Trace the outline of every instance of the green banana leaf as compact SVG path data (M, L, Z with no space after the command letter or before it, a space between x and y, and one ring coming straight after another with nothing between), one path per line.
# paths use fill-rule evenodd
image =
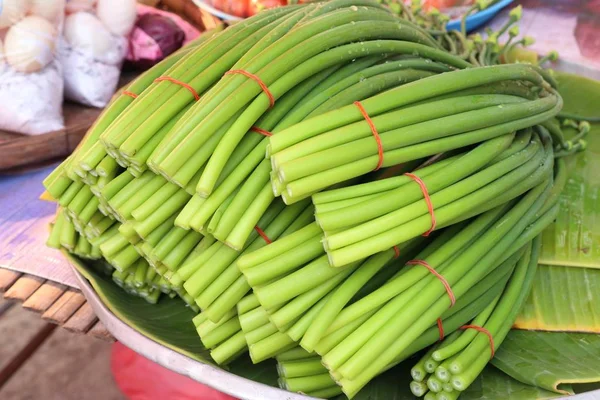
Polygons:
M594 123L586 138L588 145L585 151L566 159L570 175L565 189L560 198L560 210L556 221L544 231L542 248L540 259L541 264L576 267L600 268L600 173L600 123ZM584 117L600 117L600 82L569 74L557 73L559 89L564 101L563 111Z
M600 333L600 269L540 265L529 296L515 322L514 327L518 329L596 333Z
M462 400L488 400L507 399L511 400L530 399L549 399L562 397L562 395L520 382L510 378L495 367L488 365L468 389L460 398Z
M600 382L600 336L595 334L543 332L512 330L504 341L492 361L493 365L515 379L524 383L558 393L567 394L574 394L572 384Z

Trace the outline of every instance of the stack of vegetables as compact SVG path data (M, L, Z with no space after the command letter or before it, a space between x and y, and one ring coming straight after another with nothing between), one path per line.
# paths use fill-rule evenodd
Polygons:
M224 30L213 30L143 74L114 99L75 152L44 181L47 191L60 205L48 244L87 258L105 260L118 284L153 303L163 294L181 297L197 314L193 321L201 340L217 364L225 365L247 351L255 364L276 356L283 388L317 396L356 395L372 378L443 338L413 369L413 393L437 398L456 398L480 373L506 335L530 287L539 254L539 233L557 216L557 199L566 181L563 163L554 156L571 154L584 146L583 135L567 142L553 120L563 105L552 78L538 66L525 64L494 65L502 52L474 44L460 32L451 35L440 29L443 19L434 13L418 19L403 8L399 15L370 0L336 0L270 9Z

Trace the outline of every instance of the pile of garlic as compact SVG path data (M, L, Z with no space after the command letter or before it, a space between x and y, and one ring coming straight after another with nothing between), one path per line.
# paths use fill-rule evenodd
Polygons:
M61 67L56 56L57 43L60 33L64 7L64 0L0 0L0 129L35 135L63 128L62 107L63 79Z
M63 2L50 0L3 0L0 4L0 59L4 60L16 71L27 73L36 72L44 68L53 60L56 41L62 16Z
M127 51L128 36L134 25L137 17L135 0L67 0L65 11L64 31L63 36L59 43L59 54L64 70L65 98L87 105L98 107L104 107L109 101L117 86L123 61Z

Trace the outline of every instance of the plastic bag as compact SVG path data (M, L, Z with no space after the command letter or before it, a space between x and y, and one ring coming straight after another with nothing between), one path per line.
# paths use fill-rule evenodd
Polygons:
M189 378L169 370L149 360L117 342L113 346L111 356L111 370L118 387L129 400L162 400L166 399L175 400L236 400L235 398L199 383Z
M63 34L59 44L59 52L64 71L65 98L86 105L97 107L102 107L106 106L117 88L123 61L127 52L128 36L135 22L136 14L136 0L67 0Z
M0 0L0 129L31 135L36 135L64 128L62 115L63 89L62 69L56 51L61 29L64 4L64 0Z

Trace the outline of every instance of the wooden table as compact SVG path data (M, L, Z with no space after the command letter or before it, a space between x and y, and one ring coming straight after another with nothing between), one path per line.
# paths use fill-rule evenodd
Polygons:
M109 341L115 341L112 336L97 318L79 290L54 282L45 280L38 277L0 268L0 291L5 299L17 303L22 303L23 308L41 315L41 318L49 322L60 326L74 333L85 334ZM0 309L0 318L4 310Z
M8 302L0 306L0 318L15 304L21 303L22 307L40 315L43 320L47 321L35 334L23 348L19 349L16 353L0 371L0 387L2 387L39 348L53 332L57 326L77 334L84 334L110 342L115 342L114 338L98 319L83 295L79 290L35 276L0 268L0 292Z

